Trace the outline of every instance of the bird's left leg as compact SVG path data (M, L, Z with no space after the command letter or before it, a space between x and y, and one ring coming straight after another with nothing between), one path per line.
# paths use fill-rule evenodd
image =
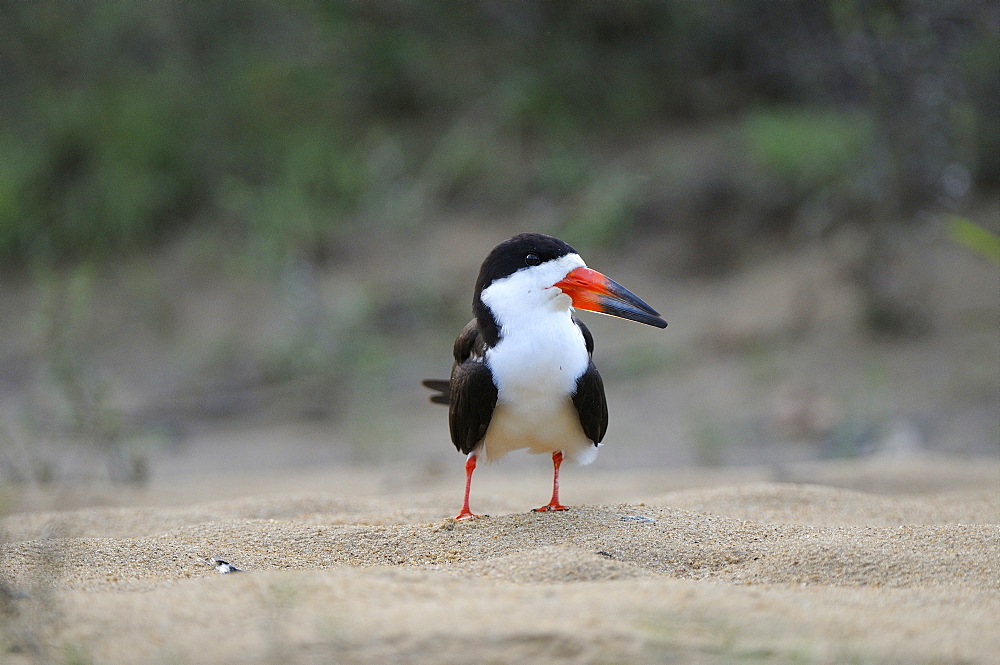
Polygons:
M568 510L568 508L559 502L559 472L561 464L563 460L563 455L561 451L557 451L552 454L553 468L553 491L551 500L548 504L539 508L533 509L533 512L557 511Z
M480 516L471 512L469 504L472 476L477 464L477 454L473 452L468 455L465 467L466 471L466 482L464 496L463 506L460 512L454 519L459 520L474 519Z

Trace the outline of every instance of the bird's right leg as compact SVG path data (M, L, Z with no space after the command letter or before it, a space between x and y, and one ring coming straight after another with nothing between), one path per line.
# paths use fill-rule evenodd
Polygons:
M533 512L560 511L568 510L568 508L560 503L559 496L559 475L560 467L563 461L563 455L562 451L557 451L552 454L553 468L553 491L551 500L548 504L539 508L533 509Z
M466 481L463 505L462 509L459 514L454 518L457 520L463 520L476 518L480 515L473 514L470 509L469 502L472 476L477 464L477 456L475 452L468 454L466 465Z

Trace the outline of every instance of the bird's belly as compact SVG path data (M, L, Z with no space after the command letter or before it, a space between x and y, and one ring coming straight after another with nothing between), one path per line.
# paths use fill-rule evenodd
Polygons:
M562 451L565 457L586 463L593 459L596 448L583 431L578 413L572 401L578 379L587 369L590 359L582 333L567 311L547 312L543 310L533 318L505 329L500 342L486 352L486 360L497 388L497 402L487 431L481 446L488 459L498 459L512 450L525 449L538 454Z
M512 403L499 402L494 411L489 427L481 444L481 449L489 460L495 460L514 450L525 449L534 454L542 454L562 451L566 458L584 464L589 463L596 455L596 446L587 438L580 424L579 416L571 400L567 397L556 399L540 397L536 399L522 399Z

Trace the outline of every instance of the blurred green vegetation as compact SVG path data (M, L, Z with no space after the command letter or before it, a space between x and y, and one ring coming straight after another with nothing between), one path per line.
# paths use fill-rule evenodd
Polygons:
M720 0L617 3L575 2L503 3L486 1L378 2L223 0L212 3L78 0L2 1L0 29L0 260L8 264L112 256L115 252L152 247L184 228L221 224L240 247L269 264L296 259L323 260L344 234L364 224L392 229L422 223L441 208L467 206L516 212L540 196L562 207L561 224L580 245L604 244L621 236L657 195L657 174L596 167L609 156L680 128L736 124L739 128L729 154L734 172L756 174L783 198L748 227L722 214L706 220L653 214L658 231L709 223L737 235L787 228L789 218L827 208L834 220L867 213L908 215L930 204L958 207L970 196L1000 183L1000 43L997 10L987 2L949 0L735 3ZM760 196L748 177L732 181L738 204Z
M433 223L510 220L504 232L531 226L563 237L587 255L643 247L645 263L675 274L717 274L736 267L757 243L819 237L846 224L870 245L857 280L878 329L924 330L883 274L901 234L939 218L957 242L995 258L997 231L964 222L966 211L998 193L1000 170L1000 9L985 0L835 0L579 2L288 0L162 0L0 0L0 275L10 283L11 312L32 311L31 340L7 344L0 358L0 381L23 422L0 431L5 440L90 440L104 452L112 478L140 481L149 473L132 443L143 432L180 442L185 419L281 412L299 418L343 417L353 422L355 439L393 441L391 426L368 417L397 383L416 384L403 356L446 348L468 313L468 283L450 284L447 277L393 273L420 269L385 247L404 246ZM675 351L629 352L607 371L634 378L677 369L690 361ZM719 463L732 437L706 415L691 426L703 463ZM43 460L30 469L10 455L0 446L0 469L8 476L47 478L58 472ZM757 375L777 372L761 357Z
M862 203L867 202L863 183L878 176L871 173L870 148L877 140L877 128L870 117L857 113L849 114L830 109L787 109L771 107L746 114L743 124L744 137L752 163L759 165L785 186L790 186L793 196L802 201L821 195L836 195Z

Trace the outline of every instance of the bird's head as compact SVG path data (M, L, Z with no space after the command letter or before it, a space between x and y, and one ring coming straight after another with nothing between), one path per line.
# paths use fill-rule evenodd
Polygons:
M597 312L662 328L668 325L656 311L627 289L599 272L588 268L578 253L569 244L550 236L534 233L518 234L495 247L483 262L477 282L474 310L481 323L492 323L482 319L487 315L497 323L523 317L530 317L548 310L567 310L573 308Z

